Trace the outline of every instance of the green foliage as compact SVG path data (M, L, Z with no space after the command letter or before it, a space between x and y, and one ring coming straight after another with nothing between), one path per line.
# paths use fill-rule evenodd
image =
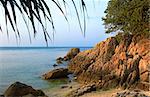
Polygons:
M116 38L118 43L120 43L122 40L124 34L123 33L119 33L114 37Z
M133 34L139 33L148 32L150 31L149 21L150 13L150 0L111 0L108 2L108 6L105 12L106 14L107 15L103 18L104 24L106 28L106 33L117 32L117 31L120 32L120 31Z

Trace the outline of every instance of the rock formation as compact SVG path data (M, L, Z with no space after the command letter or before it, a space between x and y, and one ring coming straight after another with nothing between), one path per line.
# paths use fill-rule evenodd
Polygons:
M132 90L134 91L125 90L125 91L117 93L111 96L112 97L150 97L150 96L148 96L143 93L139 90Z
M75 57L80 51L80 49L78 48L71 48L67 54L65 54L67 55L63 57L65 58L60 57L56 59L57 64L62 64L62 61L68 61Z
M23 97L21 96L30 97L32 96L33 97L39 97L37 96L43 97L47 97L44 93L44 92L40 90L36 90L32 88L32 87L25 84L18 82L16 82L13 84L5 91L4 96L5 97Z
M87 84L89 85L85 85L78 88L70 92L66 97L78 97L85 94L86 93L93 92L91 91L96 91L96 87L95 84Z
M123 35L118 41L117 37L113 37L109 38L106 40L99 43L93 48L92 49L81 52L72 59L71 60L68 67L70 72L74 73L77 77L77 79L79 82L87 84L88 83L95 83L98 88L104 88L102 89L115 87L132 88L141 88L144 90L149 90L150 85L149 83L150 77L149 79L150 69L150 40L149 38L139 34L140 35L134 35L134 36L127 34L129 35Z
M55 69L44 74L43 77L43 78L47 80L50 79L54 79L67 77L68 73L68 69L62 68L58 68L60 69Z
M66 54L68 55L64 56L64 61L70 60L71 59L75 57L80 51L80 49L78 48L73 48Z

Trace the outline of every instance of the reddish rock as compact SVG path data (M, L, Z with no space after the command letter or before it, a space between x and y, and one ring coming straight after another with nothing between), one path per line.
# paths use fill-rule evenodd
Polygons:
M111 97L148 97L150 96L146 95L139 90L131 90L133 91L124 90L124 91L113 94Z
M60 57L59 56L56 60L57 65L58 64L62 64L64 60L65 61L68 61L75 57L80 51L80 49L78 48L71 48L66 55L67 56L62 57L64 58Z
M62 63L64 60L64 58L60 57L59 56L56 60L57 65L58 64L62 64Z
M120 59L122 60L126 60L127 59L126 54L126 52L121 52L120 55Z
M55 69L51 71L50 71L43 75L43 78L47 80L50 79L55 79L67 77L68 73L68 69L62 68L58 68L60 69Z
M138 82L147 82L149 81L150 67L150 40L149 38L143 38L143 36L137 35L136 37L131 35L126 35L125 34L119 44L115 36L108 39L99 43L93 48L92 49L81 52L74 57L70 62L68 67L70 71L74 73L77 77L77 80L82 83L92 83L90 82L98 83L97 87L107 88L108 87L112 87L111 82L114 84L114 88L116 86L126 87L124 88L130 88L133 84L133 86Z
M141 81L149 82L150 80L149 76L150 78L150 51L149 53L142 57L142 59L140 61L139 66L140 76L141 80L140 78Z
M29 94L33 94L31 95L38 97L36 96L46 97L46 96L43 91L39 90L36 90L32 88L32 87L25 84L18 82L16 82L13 84L5 91L4 96L7 97L19 97L24 96Z
M64 58L65 61L70 60L76 56L80 51L80 49L78 48L74 48L70 49L70 50Z
M136 88L141 89L146 91L150 91L150 83L142 82L140 82L138 83Z
M82 86L79 88L73 90L65 97L78 97L85 94L85 93L89 93L89 92L97 90L96 89L96 88L95 84L89 84Z

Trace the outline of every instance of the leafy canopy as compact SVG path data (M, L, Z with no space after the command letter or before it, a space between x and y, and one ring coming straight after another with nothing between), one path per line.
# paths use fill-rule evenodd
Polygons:
M106 14L107 15L103 18L105 27L106 29L106 33L117 32L121 32L133 34L147 32L149 33L150 29L149 21L150 15L150 0L111 0L108 2L108 6L105 12Z

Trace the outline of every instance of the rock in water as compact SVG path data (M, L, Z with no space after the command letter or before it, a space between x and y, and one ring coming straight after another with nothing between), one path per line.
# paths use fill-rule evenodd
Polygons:
M80 49L78 48L71 48L67 54L65 54L67 55L63 57L65 58L59 57L57 58L56 61L59 65L59 62L61 65L62 61L68 61L75 57L80 51Z
M57 65L58 64L62 64L63 62L60 60L56 60Z
M56 60L57 65L58 64L62 64L64 60L64 58L60 57L59 56Z
M46 96L43 91L39 90L36 90L32 88L32 87L25 84L18 82L16 82L13 84L5 91L4 96L7 97L19 97L31 94L34 96L37 96L46 97Z
M43 75L43 78L47 80L50 79L54 79L63 78L67 77L68 73L68 69L62 68L58 68L60 69L55 69L51 71L50 71Z
M58 61L56 60L63 61L63 58L61 57L59 57L55 60Z
M57 64L53 64L53 67L59 66Z
M78 48L72 48L67 54L64 58L64 60L69 60L75 57L80 51L80 49Z
M68 61L75 57L80 51L80 49L78 48L73 48L71 49L70 49L68 53L66 55L66 57L65 55L62 59L62 57L58 57L56 60L56 63L59 64L63 64L63 61Z

